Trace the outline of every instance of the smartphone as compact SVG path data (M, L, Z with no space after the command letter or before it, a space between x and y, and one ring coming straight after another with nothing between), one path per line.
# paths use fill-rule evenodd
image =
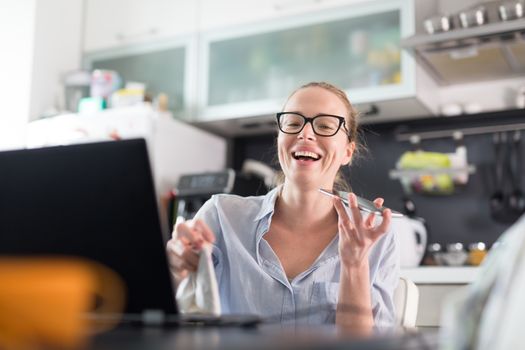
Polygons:
M357 199L358 207L362 210L368 213L374 213L377 215L382 216L383 211L389 208L385 207L377 208L373 202L361 197L356 195ZM319 189L320 192L326 195L333 197L337 197L341 199L344 204L348 207L350 206L348 199L348 192L327 190L325 189ZM390 209L393 217L402 217L405 216L401 213Z

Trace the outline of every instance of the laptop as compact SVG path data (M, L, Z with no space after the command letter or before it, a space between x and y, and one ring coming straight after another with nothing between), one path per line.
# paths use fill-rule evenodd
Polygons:
M169 232L160 217L145 139L124 140L0 152L0 256L11 255L35 256L44 255L59 255L84 257L98 262L112 269L120 275L126 285L127 297L123 319L141 323L154 322L177 324L193 323L220 325L251 325L257 322L255 317L186 318L179 316L165 248Z

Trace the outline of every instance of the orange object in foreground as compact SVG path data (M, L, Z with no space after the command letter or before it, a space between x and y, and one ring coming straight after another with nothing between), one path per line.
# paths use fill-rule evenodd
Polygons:
M120 278L112 271L96 263L74 258L29 258L13 257L0 259L0 348L12 348L37 346L74 347L82 344L87 338L89 334L110 328L119 322L106 323L101 327L86 317L86 313L120 315L124 305L124 289Z

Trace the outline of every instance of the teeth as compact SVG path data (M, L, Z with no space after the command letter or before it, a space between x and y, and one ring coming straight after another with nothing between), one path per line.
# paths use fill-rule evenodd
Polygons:
M315 159L319 159L319 155L312 152L304 151L298 151L294 153L295 158L296 157L307 157Z

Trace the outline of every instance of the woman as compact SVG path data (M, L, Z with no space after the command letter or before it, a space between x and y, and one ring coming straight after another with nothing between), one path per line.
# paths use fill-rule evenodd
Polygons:
M333 189L341 167L350 164L357 145L357 116L344 92L327 83L310 83L296 90L288 99L282 112L277 114L279 129L277 140L279 162L284 174L284 183L263 196L246 198L230 195L214 195L201 209L194 220L177 226L172 239L168 244L171 268L177 282L196 269L199 251L204 243L213 243L213 258L216 270L222 308L225 313L257 314L263 316L278 315L282 323L329 323L358 328L389 325L394 324L393 292L399 278L398 259L393 234L386 231L392 218L389 209L384 211L380 223L376 224L374 214L363 218L353 194L349 195L350 209L346 210L339 199L333 199L319 192L318 188ZM377 198L374 202L379 208L383 203L383 199ZM183 245L184 251L174 249L176 243Z

